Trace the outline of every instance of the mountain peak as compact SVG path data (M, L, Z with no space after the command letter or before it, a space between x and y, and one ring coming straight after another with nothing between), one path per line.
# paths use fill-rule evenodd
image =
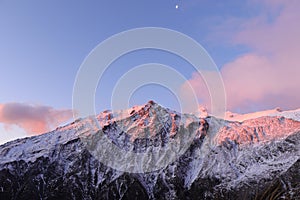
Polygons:
M253 199L257 196L265 194L264 189L276 186L282 198L296 199L300 195L299 174L299 168L300 122L282 117L276 117L266 116L241 122L233 122L213 117L201 118L192 115L179 113L163 107L152 101L145 104L121 111L105 111L96 116L77 120L68 125L42 135L16 140L0 146L0 199L68 199L71 195L71 199L134 199L137 195L142 199L239 199L243 198ZM116 162L116 167L107 164L93 154L93 149L111 162ZM110 144L125 154L117 154ZM181 148L188 140L192 141L185 148ZM106 137L108 142L100 142L101 137ZM84 140L83 134L87 134L87 144ZM149 167L153 170L146 171L144 167ZM130 159L133 154L135 159Z
M178 129L181 125L187 126L191 123L199 123L199 118L193 115L189 115L187 114L183 115L175 111L165 108L162 106L151 100L144 105L138 106L134 106L126 110L112 111L106 111L101 113L96 117L101 127L106 127L110 126L114 124L121 130L131 136L132 141L138 138L142 138L147 135L151 137L155 137L155 135L159 133L159 130L163 129L168 132L172 136L176 134Z

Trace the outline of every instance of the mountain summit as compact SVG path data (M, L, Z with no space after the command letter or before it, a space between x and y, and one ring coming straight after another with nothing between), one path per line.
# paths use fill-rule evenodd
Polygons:
M182 114L163 107L150 100L147 104L122 111L104 111L98 115L76 120L69 124L42 135L12 141L0 146L0 199L255 199L268 199L272 198L293 199L299 199L300 193L300 122L280 116L266 116L241 122L232 122L209 116L201 118L188 114Z

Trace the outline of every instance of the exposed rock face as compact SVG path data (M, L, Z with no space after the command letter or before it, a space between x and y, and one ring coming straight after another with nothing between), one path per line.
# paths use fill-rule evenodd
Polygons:
M300 131L300 122L291 119L287 119L283 117L262 117L250 120L247 120L242 123L236 122L232 122L228 125L226 125L221 129L220 129L216 138L218 144L220 144L229 140L233 141L239 144L263 142L269 141L275 139L283 138L295 133L295 132Z
M0 146L0 199L147 199L267 199L273 197L289 199L300 199L300 127L299 122L279 117L264 117L247 121L243 123L229 122L210 117L204 119L200 119L194 116L181 114L162 107L152 101L145 105L116 113L108 111L101 113L97 116L101 129L93 132L93 127L85 127L90 119L82 119L43 135L13 141ZM94 144L99 144L97 134L103 133L119 148L137 153L154 152L168 147L172 141L179 142L185 132L180 130L190 130L191 142L186 150L173 162L158 170L145 173L129 173L109 167L100 162L96 158L84 139L92 137Z

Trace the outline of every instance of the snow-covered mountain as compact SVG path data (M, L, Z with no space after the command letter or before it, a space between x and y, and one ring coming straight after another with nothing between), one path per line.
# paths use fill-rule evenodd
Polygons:
M277 108L269 110L260 111L251 113L241 114L235 113L228 111L227 111L225 116L226 120L233 121L237 121L241 122L249 119L253 119L265 116L282 116L286 118L294 119L295 120L300 121L300 109L287 111L282 111L278 106Z
M199 118L193 115L177 113L151 101L144 105L118 112L104 111L97 116L77 120L72 123L48 133L41 135L12 141L0 146L0 199L278 199L300 199L300 122L295 119L300 115L290 112L281 116L266 116L241 122L228 121L209 116L205 118Z

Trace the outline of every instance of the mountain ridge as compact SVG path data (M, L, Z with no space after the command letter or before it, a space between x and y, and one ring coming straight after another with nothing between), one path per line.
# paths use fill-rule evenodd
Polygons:
M277 184L280 189L280 197L298 199L300 186L296 178L299 171L298 166L300 156L300 122L282 117L273 117L269 116L256 119L251 119L244 122L231 122L213 117L199 118L193 115L183 114L165 108L153 102L123 111L112 112L108 111L102 112L94 118L79 119L67 125L42 135L12 141L0 146L0 198L11 199L152 199L223 199L264 197L264 191ZM125 170L134 169L135 164L122 166L118 170L102 163L83 140L92 136L92 144L100 144L98 138L99 133L107 136L111 142L121 148L141 155L152 154L168 148L172 142L179 143L185 138L189 138L190 142L184 152L180 151L172 162L162 165L158 162L159 167L152 171L133 173ZM257 140L254 128L258 129L262 127L259 137L265 139ZM179 137L187 133L178 130L190 130L190 137ZM162 154L165 160L171 154ZM152 134L135 134L146 133L148 128ZM138 157L144 165L143 157ZM248 131L243 134L242 130Z

